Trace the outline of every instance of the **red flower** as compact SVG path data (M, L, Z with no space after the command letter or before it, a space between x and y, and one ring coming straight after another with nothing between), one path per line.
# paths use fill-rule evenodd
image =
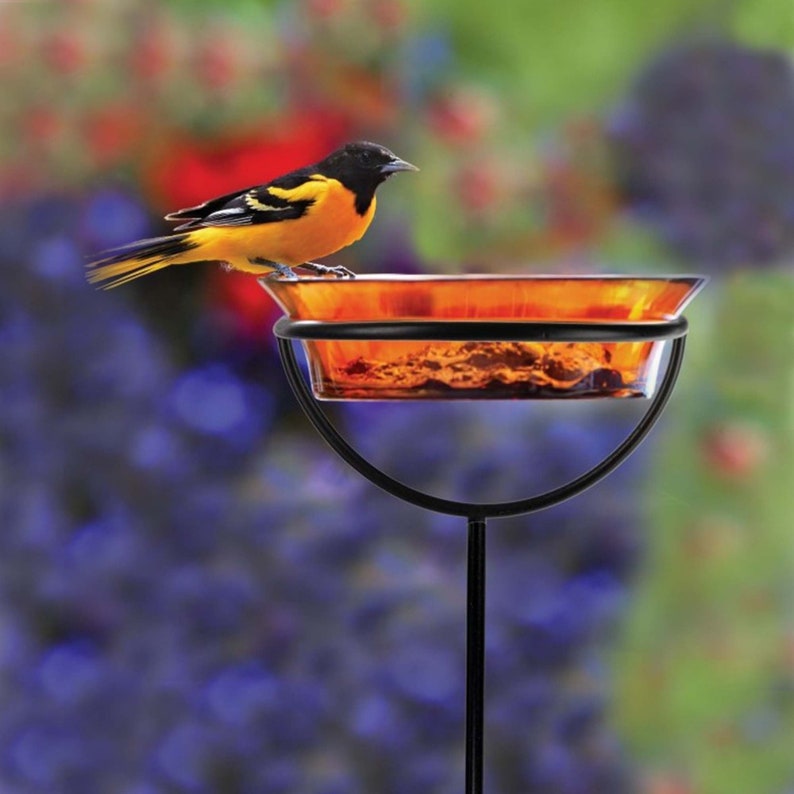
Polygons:
M463 164L456 174L453 188L466 211L474 215L481 215L496 207L501 201L504 195L506 187L495 164L491 162L481 161Z
M187 207L219 195L265 182L277 176L320 159L344 141L348 133L347 124L338 116L328 113L314 113L294 112L256 128L208 139L196 139L177 133L160 145L145 167L142 180L155 205L166 211Z
M494 98L486 92L473 89L456 89L437 97L430 106L428 112L428 120L431 128L445 143L464 146L486 137L497 123L498 111Z
M305 5L308 12L311 17L319 19L329 19L339 14L344 8L344 4L343 0L307 0Z
M239 76L242 67L238 53L239 48L231 35L221 35L216 31L212 36L200 43L194 56L194 70L199 80L207 89L217 91L230 90Z
M98 167L105 169L128 156L139 147L141 138L145 128L145 119L135 106L119 103L102 107L86 119L84 136L95 163Z
M66 130L66 123L61 112L43 105L37 105L27 110L21 121L21 126L24 138L30 143L46 148L53 147Z
M702 441L702 452L706 461L714 472L721 477L731 479L743 479L751 476L768 460L770 453L770 441L766 433L759 427L748 422L732 421L719 424L708 429Z
M134 32L129 46L128 65L133 76L145 84L158 84L164 81L177 61L178 48L175 36L167 19L158 15L153 15L145 19L139 30Z
M60 75L76 73L86 66L88 58L84 43L80 39L72 30L57 30L43 41L42 48L42 54L43 58L53 71Z
M368 7L375 22L388 31L398 31L406 26L409 16L409 11L406 3L402 0L377 0Z

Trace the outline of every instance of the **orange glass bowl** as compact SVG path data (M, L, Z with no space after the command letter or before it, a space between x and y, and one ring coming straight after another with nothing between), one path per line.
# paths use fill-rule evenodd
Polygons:
M304 340L314 395L323 400L459 399L651 397L656 384L663 342L534 342L362 340ZM433 276L369 275L350 279L304 278L292 281L269 277L259 281L290 319L335 323L401 321L471 321L629 323L663 322L676 319L706 281L698 276L648 277L600 276L507 276L491 275Z

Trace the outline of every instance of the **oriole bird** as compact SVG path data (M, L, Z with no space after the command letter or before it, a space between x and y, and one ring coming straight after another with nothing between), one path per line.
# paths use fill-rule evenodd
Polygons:
M316 163L285 174L265 184L214 198L194 207L179 210L166 215L166 220L183 221L171 235L141 240L106 252L87 264L87 280L109 289L169 266L215 260L232 269L258 274L273 272L290 279L298 278L290 268L299 267L322 275L353 276L347 268L324 266L311 260L329 255L359 240L369 227L376 209L375 190L393 173L419 170L382 146L368 142L351 142Z

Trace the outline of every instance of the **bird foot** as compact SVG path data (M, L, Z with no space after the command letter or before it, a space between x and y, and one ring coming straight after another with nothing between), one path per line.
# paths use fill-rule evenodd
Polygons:
M313 262L307 262L295 267L313 272L320 276L333 276L337 278L355 278L355 273L343 266L328 266ZM263 258L258 257L248 260L253 264L259 265L272 268L272 272L267 274L266 278L274 279L279 278L287 280L297 280L299 278L292 268L277 262Z
M347 268L342 266L328 266L313 262L307 262L298 266L299 268L311 271L321 276L331 275L337 278L346 278L355 279L355 273Z

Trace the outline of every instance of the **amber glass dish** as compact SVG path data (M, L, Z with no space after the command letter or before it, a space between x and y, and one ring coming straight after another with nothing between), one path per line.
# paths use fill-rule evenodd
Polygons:
M475 342L367 340L304 341L315 397L330 400L405 399L466 399L624 397L650 397L654 391L663 342L572 343L550 342ZM297 280L264 279L260 282L291 319L336 322L398 321L402 320L568 322L658 322L676 318L705 281L697 276L653 277L597 276L420 276L374 275L347 279L306 278Z

